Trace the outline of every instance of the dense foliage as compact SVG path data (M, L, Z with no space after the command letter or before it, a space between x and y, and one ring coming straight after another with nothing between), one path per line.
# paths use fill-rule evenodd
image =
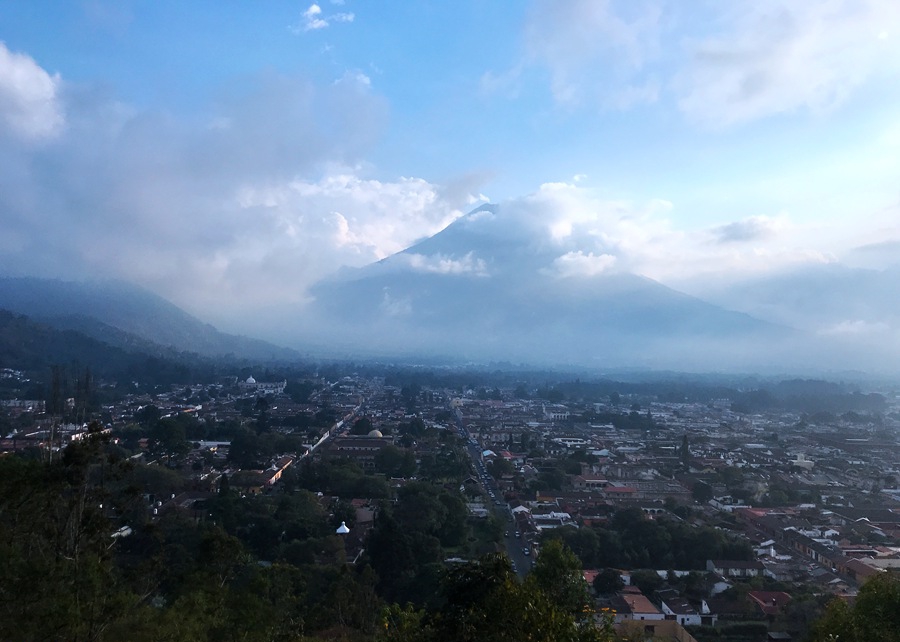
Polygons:
M381 604L374 591L375 577L369 566L350 567L345 564L343 544L317 499L308 493L242 499L229 490L208 502L202 516L173 511L151 518L143 494L147 467L133 465L104 442L95 427L94 437L71 445L52 463L11 456L0 458L0 583L0 640L300 640L307 632L342 627L371 635Z
M810 638L811 642L867 642L875 640L882 642L900 642L900 578L887 572L871 577L861 588L859 594L852 606L844 600L836 599L829 604L825 614L814 626Z
M648 520L641 510L637 508L618 510L605 528L577 528L566 527L547 532L544 540L559 539L575 552L586 568L618 567L622 568L687 569L703 569L708 559L748 560L752 558L752 550L747 542L731 539L721 531L710 527L695 528L686 523L669 519Z
M475 563L463 564L451 569L442 582L438 606L422 611L394 606L384 612L378 639L393 642L442 642L448 640L464 642L519 642L523 640L539 640L559 642L604 642L614 638L609 617L601 615L596 623L577 560L565 547L552 545L541 553L534 572L521 582L515 576L506 557L498 554L485 556Z
M97 375L125 381L139 380L150 383L174 383L210 380L214 371L212 363L193 354L182 354L147 343L134 350L128 350L110 345L73 330L61 330L37 323L25 317L0 309L0 361L4 366L31 372L47 372L53 364L81 364L77 369L89 366Z
M503 555L493 553L477 562L448 567L442 560L447 553L467 546L467 513L459 494L426 482L410 483L398 492L395 504L385 503L369 542L370 554L354 566L346 564L343 541L335 534L334 523L348 507L339 501L326 511L320 496L298 487L303 480L328 487L355 473L344 462L320 463L295 477L290 492L243 498L223 484L222 491L192 512L174 510L150 517L144 489L165 484L164 476L147 474L165 469L132 464L104 440L95 423L90 439L68 446L55 462L29 460L13 456L0 458L0 552L5 562L0 568L0 639L47 640L309 640L317 637L353 640L602 640L610 629L594 627L578 558L557 542L546 546L532 575L522 584Z

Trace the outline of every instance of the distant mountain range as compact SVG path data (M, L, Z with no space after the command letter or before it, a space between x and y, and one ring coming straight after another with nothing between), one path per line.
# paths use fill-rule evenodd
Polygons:
M66 370L68 377L80 376L81 369L88 368L97 377L122 381L139 381L145 384L166 384L178 382L188 383L209 378L214 371L212 362L192 354L161 353L158 347L147 344L138 349L127 349L115 346L73 330L60 329L39 323L27 317L0 309L0 366L22 371L35 378L35 386L40 387L39 381L47 382L51 366L60 366ZM47 391L30 390L28 394L39 396Z
M312 288L313 302L300 309L268 309L265 316L277 330L267 333L273 339L322 358L387 359L451 364L503 362L525 365L575 366L605 371L622 368L690 372L857 375L861 371L893 376L900 353L900 306L890 294L900 268L879 271L823 266L719 289L707 288L702 299L679 292L651 279L619 269L614 258L596 249L588 252L563 234L556 239L537 224L506 214L497 206L484 206L459 219L439 233L381 261L359 268L346 268ZM222 333L160 297L138 287L113 281L79 283L29 278L0 278L0 308L24 315L58 330L72 330L122 350L175 359L183 351L211 358L231 357L256 361L295 361L301 353L259 340Z
M779 362L783 368L803 361L804 335L786 326L771 323L688 296L645 277L604 269L604 256L589 255L535 236L504 217L497 207L487 206L459 219L443 231L377 263L358 269L346 269L314 288L315 303L307 314L314 340L355 348L364 354L444 354L462 360L505 360L603 367L633 367L718 370L753 370Z
M212 326L193 317L165 299L139 287L116 281L74 282L32 278L0 278L0 308L22 315L58 330L71 330L117 348L168 357L181 352L188 352L211 358L229 357L262 361L295 360L301 356L296 351L246 337L222 333Z
M720 289L712 289L706 294L712 300L763 318L772 319L799 328L828 333L850 332L854 329L888 330L900 327L900 297L894 295L900 280L900 264L883 269L853 268L834 263L810 266L787 273L760 277Z

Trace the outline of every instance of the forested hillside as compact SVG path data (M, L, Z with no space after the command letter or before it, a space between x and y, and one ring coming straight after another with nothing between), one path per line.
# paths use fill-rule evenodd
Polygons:
M79 368L89 368L99 377L147 382L176 383L208 378L213 369L212 363L193 354L180 354L165 350L146 342L137 343L132 350L113 346L73 330L59 330L5 310L0 310L0 363L4 367L34 373L47 373L54 364L77 364Z

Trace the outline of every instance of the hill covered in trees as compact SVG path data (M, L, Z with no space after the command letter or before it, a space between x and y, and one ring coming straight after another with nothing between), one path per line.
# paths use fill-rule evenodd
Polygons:
M58 329L74 329L105 342L115 344L125 336L128 343L147 342L179 352L195 353L211 358L229 357L240 359L273 360L292 360L300 356L297 352L256 339L224 333L192 316L170 302L138 286L118 281L96 281L80 282L49 279L0 277L0 308L25 315Z
M47 373L54 364L78 364L79 368L89 368L99 377L150 382L171 383L186 382L206 378L214 367L212 362L192 354L174 352L141 340L128 348L109 344L72 329L62 330L4 310L0 310L0 362L4 367L31 373Z

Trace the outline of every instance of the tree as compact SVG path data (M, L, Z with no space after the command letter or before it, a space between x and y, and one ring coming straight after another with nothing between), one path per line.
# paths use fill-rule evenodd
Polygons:
M624 587L624 583L619 572L612 568L606 568L599 572L596 576L593 583L593 587L597 594L602 595L616 593Z
M578 619L559 605L544 590L536 580L520 584L511 570L509 561L503 554L489 554L476 562L460 565L450 569L443 584L444 605L435 613L424 616L428 628L412 631L412 636L392 639L405 642L413 640L476 642L518 642L525 640L548 642L564 641L579 642L607 642L613 639L611 624L608 619L603 620L602 626L595 626L590 612L583 612Z
M705 503L713 498L713 490L709 485L701 481L697 481L692 488L692 496L694 500L700 503Z
M308 402L312 393L316 390L317 386L313 383L308 381L289 381L286 386L284 392L289 396L294 403L301 404L309 403Z
M442 446L438 452L424 455L419 464L420 476L435 481L446 481L459 482L470 474L470 465L468 457L456 446Z
M425 533L437 536L445 527L445 523L450 517L447 504L441 500L446 492L433 485L422 482L414 482L402 487L397 494L397 502L395 510L396 517L403 527L414 533ZM456 514L451 519L459 519L460 515ZM462 521L465 522L465 512L462 516Z
M489 461L486 467L489 474L496 479L500 479L507 474L512 474L515 470L513 464L507 460L501 457L496 457Z
M555 388L547 391L546 394L546 399L553 403L557 403L562 402L565 398L565 394L560 390Z
M370 535L367 548L372 566L379 577L378 585L380 594L390 601L405 602L413 602L422 605L427 595L416 595L406 590L413 578L420 570L421 563L438 562L439 554L430 560L422 539L413 539L412 534L395 518L389 505L385 504L382 508L373 530Z
M353 528L356 522L356 508L349 502L338 499L332 509L333 518L332 525L335 529L343 523L349 528Z
M141 425L146 428L153 426L161 417L161 412L159 408L153 404L149 404L140 408L139 410L134 413L134 419Z
M571 550L558 540L550 540L541 549L529 579L533 578L536 585L553 603L578 620L583 619L585 613L589 611L588 607L590 599L582 573L582 567L579 560Z
M655 570L640 569L631 572L631 583L639 588L644 595L649 595L662 586L664 581Z
M540 472L537 478L541 488L545 488L553 490L560 490L566 482L567 478L565 472L557 467L554 466Z
M411 413L415 411L416 401L421 391L421 388L418 384L415 383L408 385L401 388L401 396L405 404L407 412Z
M380 624L376 637L376 642L426 642L434 637L434 630L425 621L425 611L416 609L411 603L402 607L397 604L391 604L383 609L380 615Z
M409 422L398 425L398 431L400 435L416 438L423 436L426 433L427 427L423 420L418 417L414 417Z
M409 477L416 473L416 461L414 453L408 449L402 448L389 444L383 448L375 455L374 462L377 471L382 473L389 477Z
M367 417L359 417L354 423L350 431L349 431L351 435L368 435L373 429L372 421Z
M867 642L875 639L881 642L900 642L900 580L888 572L872 576L861 588L855 603L851 606L844 600L836 599L829 603L825 615L813 625L809 640L813 642Z
M53 462L27 461L14 455L0 458L0 557L0 639L152 642L158 640L181 642L211 640L233 642L315 640L306 634L340 626L346 639L371 639L380 601L374 590L375 575L366 565L346 566L342 544L315 494L299 492L241 499L229 490L223 477L222 494L206 500L200 522L179 511L162 511L150 520L142 493L158 493L175 474L159 467L135 466L109 446L98 423L91 424L86 438L67 447ZM262 567L250 555L248 546L273 564ZM422 576L420 559L412 559L413 572ZM433 591L437 574L429 569ZM298 569L285 559L309 568Z
M744 474L740 468L733 466L726 466L718 471L718 475L722 482L730 489L738 487L743 483Z
M184 427L181 423L172 418L165 418L157 421L150 434L152 439L156 441L160 448L169 456L176 455L183 455L190 451L190 445L188 444Z
M257 463L259 457L260 443L260 437L251 431L243 430L233 436L230 443L228 453L228 461L242 468L253 468Z
M92 422L86 439L69 445L52 464L24 460L14 456L0 458L0 553L4 562L0 567L0 639L40 639L99 640L108 626L137 603L136 596L122 585L113 563L110 533L114 531L102 506L109 506L111 498L107 489L97 483L99 479L112 479L122 471L122 462L109 462L104 453L104 439L98 424ZM126 501L122 497L117 507L124 510Z
M75 390L75 411L79 418L83 421L87 418L90 412L94 410L95 394L93 377L90 368L85 368L81 376L76 375Z
M64 379L63 369L58 365L51 366L51 383L50 394L46 404L46 412L50 415L61 416L65 410Z
M602 566L613 563L615 559L620 557L620 548L614 540L615 532L607 530L599 531L592 528L578 528L568 526L544 532L541 542L546 542L552 539L559 539L571 550L575 553L584 568Z

